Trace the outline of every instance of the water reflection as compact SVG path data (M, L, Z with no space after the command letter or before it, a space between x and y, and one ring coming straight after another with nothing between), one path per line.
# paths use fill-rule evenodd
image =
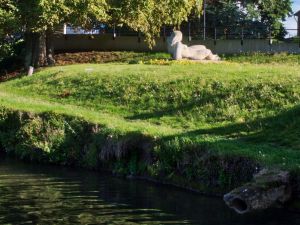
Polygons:
M101 224L190 224L213 225L266 225L287 225L300 224L300 215L274 210L247 216L239 216L228 209L220 199L204 197L197 194L186 192L175 188L139 181L130 181L111 177L107 175L91 172L83 172L79 170L37 165L31 165L9 160L1 160L0 165L0 224Z

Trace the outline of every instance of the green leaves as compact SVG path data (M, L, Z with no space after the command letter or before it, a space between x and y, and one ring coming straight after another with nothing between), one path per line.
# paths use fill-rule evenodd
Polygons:
M108 17L107 12L108 8L105 0L33 0L21 1L1 0L0 15L0 26L4 23L8 23L10 18L17 20L21 27L25 27L27 31L34 32L42 32L48 30L53 30L64 23L69 23L86 28L90 27L94 21L106 21Z
M125 25L136 31L139 31L145 34L147 42L152 46L154 43L154 37L158 36L163 25L178 25L187 19L193 8L200 13L202 6L202 0L146 0L142 1L138 0L124 0L120 1L112 0L31 0L23 1L1 0L0 15L0 25L7 28L12 27L14 31L18 28L10 25L13 24L19 24L19 27L25 28L29 32L43 32L47 30L53 30L65 23L88 29L92 28L95 24L100 22L121 25Z
M147 41L151 46L155 44L154 37L158 36L163 25L178 25L187 19L193 8L201 8L202 4L199 3L202 1L192 0L167 0L163 1L157 0L147 0L143 1L135 0L125 0L121 1L111 1L112 10L113 14L112 18L121 24L125 24L136 31L141 31L146 37Z
M94 23L99 22L105 22L110 18L107 12L108 12L109 7L105 0L77 0L73 1L71 0L67 0L67 6L70 10L70 14L66 19L65 17L65 22L69 23L76 26L79 26L86 29L92 28Z
M17 9L13 3L13 1L11 0L0 0L0 39L1 39L11 32L16 29L18 29L18 27L16 15Z

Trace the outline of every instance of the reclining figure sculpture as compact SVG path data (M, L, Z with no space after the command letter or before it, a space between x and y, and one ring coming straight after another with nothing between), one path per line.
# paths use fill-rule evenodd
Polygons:
M174 31L171 36L167 39L168 47L168 51L172 56L174 60L180 60L184 58L192 60L210 60L217 61L221 58L217 55L215 55L208 49L203 45L196 45L188 47L188 46L183 44L182 42L183 36L181 31Z

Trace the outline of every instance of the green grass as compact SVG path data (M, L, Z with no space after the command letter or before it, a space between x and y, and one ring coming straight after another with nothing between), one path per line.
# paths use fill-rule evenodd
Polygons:
M81 117L91 122L102 124L121 133L138 132L157 137L166 141L174 139L187 140L192 143L201 146L205 145L213 151L225 154L251 157L267 165L287 168L300 169L300 66L295 63L260 64L223 62L219 64L159 65L123 64L87 64L55 67L42 70L30 77L25 77L0 84L0 105L9 108L39 113L49 111L57 113Z
M227 55L222 56L222 59L226 60L226 61L242 63L263 64L280 64L289 65L287 64L294 65L299 65L300 63L300 55L298 54L278 53L273 54L259 53L247 53L243 54L239 54Z

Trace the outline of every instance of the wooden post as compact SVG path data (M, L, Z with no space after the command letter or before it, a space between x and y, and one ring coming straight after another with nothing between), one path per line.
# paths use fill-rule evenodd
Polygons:
M203 3L203 40L206 40L206 0L204 0Z
M138 43L141 43L141 33L142 32L138 31Z
M244 44L244 28L242 26L241 39L241 46L245 45Z
M191 23L189 20L188 25L188 40L190 43L192 39L191 34Z

